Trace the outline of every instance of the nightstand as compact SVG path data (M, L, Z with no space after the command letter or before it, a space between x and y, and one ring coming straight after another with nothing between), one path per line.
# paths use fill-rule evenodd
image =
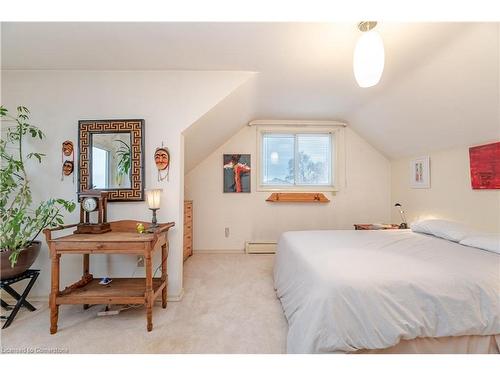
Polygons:
M381 230L398 229L402 229L399 224L354 224L355 230Z

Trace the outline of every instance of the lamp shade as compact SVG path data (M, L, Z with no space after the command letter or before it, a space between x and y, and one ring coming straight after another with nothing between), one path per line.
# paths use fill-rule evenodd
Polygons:
M353 64L354 75L359 86L364 88L374 86L379 82L384 69L385 55L384 47L382 39L378 32L371 30L372 31L363 32L358 40L354 51Z
M162 189L152 189L146 191L146 198L149 209L159 209L160 207L160 199L162 191Z

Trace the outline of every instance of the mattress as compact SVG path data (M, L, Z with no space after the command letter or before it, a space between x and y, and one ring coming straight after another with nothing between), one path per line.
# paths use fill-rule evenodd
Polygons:
M379 231L309 231L285 232L279 239L274 269L274 285L288 322L287 353L353 352L365 349L382 349L391 347L403 340L474 335L500 335L500 256L494 253L407 230Z

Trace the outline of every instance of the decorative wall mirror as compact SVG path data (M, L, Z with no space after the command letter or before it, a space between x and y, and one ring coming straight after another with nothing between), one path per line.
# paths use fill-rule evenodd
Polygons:
M89 190L101 190L109 192L108 201L144 201L144 119L133 120L85 120L79 121L79 173L78 192Z

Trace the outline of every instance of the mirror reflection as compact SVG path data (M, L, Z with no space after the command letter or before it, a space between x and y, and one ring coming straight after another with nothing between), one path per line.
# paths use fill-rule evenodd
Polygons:
M92 189L129 189L131 186L131 142L130 133L101 133L97 134L92 134L92 174L91 178L92 184Z

